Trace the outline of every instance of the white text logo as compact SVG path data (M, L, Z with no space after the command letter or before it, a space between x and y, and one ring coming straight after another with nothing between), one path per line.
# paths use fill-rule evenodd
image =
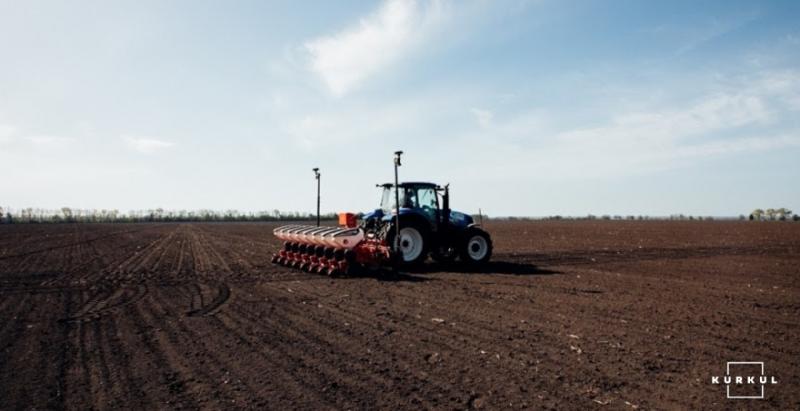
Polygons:
M722 384L726 385L726 390L727 398L732 399L763 399L766 385L778 384L776 377L766 375L763 362L732 361L727 363L725 376L712 376L711 383L717 385Z

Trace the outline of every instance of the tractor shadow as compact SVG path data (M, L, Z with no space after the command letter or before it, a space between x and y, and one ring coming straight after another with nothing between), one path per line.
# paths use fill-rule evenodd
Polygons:
M394 271L389 270L381 273L375 277L378 281L387 282L410 282L414 283L423 282L436 281L435 279L418 276L413 273L406 271Z
M521 262L499 261L490 261L490 262L477 266L457 262L449 263L443 263L433 262L406 269L405 272L416 274L425 274L441 272L445 272L471 274L485 274L522 275L547 275L560 274L560 272L539 267L533 264Z
M379 268L381 269L363 270L351 273L346 277L356 279L371 278L383 282L414 282L412 283L435 281L435 279L414 275L415 274L421 274L404 269L400 271L396 271L389 268Z
M371 278L384 282L422 282L437 281L436 278L425 276L426 274L443 273L486 274L513 275L524 276L561 274L561 272L543 268L530 263L505 261L491 261L482 265L476 266L455 261L451 263L429 261L423 264L403 268L399 270L393 270L389 268L366 270L351 273L346 277L353 278Z

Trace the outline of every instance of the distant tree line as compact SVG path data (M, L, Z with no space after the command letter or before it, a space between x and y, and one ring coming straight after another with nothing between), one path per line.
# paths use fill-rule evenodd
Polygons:
M196 210L165 210L161 208L142 210L134 210L123 213L115 209L75 209L68 207L64 207L59 210L36 208L13 209L0 207L0 223L4 224L19 223L127 223L150 222L247 222L270 221L295 221L316 219L316 214L310 213L280 211L276 209L271 211L247 212L241 212L237 210L227 210L223 211L206 209ZM321 220L335 220L338 216L334 213L321 214Z
M483 220L508 221L562 220L586 220L643 221L647 220L662 221L712 221L717 219L724 220L731 220L737 218L736 216L728 217L698 216L682 214L674 214L667 216L627 215L612 215L606 214L598 216L593 214L589 214L585 216L565 216L557 215L538 217L505 216L501 217L491 217L484 214L480 216L476 214L472 216L476 222L481 216ZM756 210L749 216L749 220L764 221L784 221L789 220L800 221L800 216L792 214L791 210L784 208L778 209ZM738 216L739 220L748 220L747 216L743 214Z
M520 217L516 216L498 217L489 217L485 215L482 217L486 220L522 221L545 220L574 220L578 221L585 220L594 220L621 221L625 220L630 221L639 221L652 220L656 221L673 220L688 220L707 221L714 220L716 217L708 216L695 216L680 214L676 214L668 216L629 215L608 215L610 214L599 215L589 214L585 216L565 216L557 215L538 217Z
M196 210L165 210L161 208L142 210L133 210L123 213L115 209L82 209L63 207L59 210L36 208L15 209L0 207L0 224L23 223L126 223L149 222L226 222L291 221L314 220L317 215L310 213L277 210L252 212L241 212L237 210L227 210L223 211L206 209ZM475 222L494 220L517 221L546 220L637 220L711 221L716 217L678 214L667 216L627 215L607 215L565 216L557 215L541 217L519 217L515 216L499 217L491 217L485 214L473 215ZM756 209L746 217L743 213L738 216L738 220L765 221L800 221L800 217L787 208L770 209ZM337 219L337 213L326 213L321 215L321 220L330 221Z
M777 209L769 208L765 210L759 208L752 211L747 219L754 221L784 221L790 219L794 221L800 221L800 216L792 214L792 210L785 208L779 208ZM744 219L743 215L739 218Z

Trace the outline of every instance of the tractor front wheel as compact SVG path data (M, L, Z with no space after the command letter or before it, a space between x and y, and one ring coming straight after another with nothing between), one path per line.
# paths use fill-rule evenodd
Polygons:
M482 230L474 227L466 229L459 251L459 256L462 261L469 264L481 264L490 260L492 253L493 245L489 234Z

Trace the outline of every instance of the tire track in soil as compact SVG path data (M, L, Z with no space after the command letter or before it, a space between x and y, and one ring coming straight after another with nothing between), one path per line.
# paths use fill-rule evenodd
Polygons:
M59 276L42 283L43 286L52 286L60 283L66 285L74 282L76 278L81 279L81 272L102 272L103 268L110 264L105 254L98 249L97 245L98 241L91 241L87 240L83 237L75 238L74 244L75 244L74 253L79 255L72 261L77 260L77 263L71 263L64 266ZM122 260L123 257L118 257L117 260ZM85 230L81 235L86 235ZM120 255L125 255L121 252Z
M489 335L508 334L508 329L491 326L491 318L497 318L497 324L501 324L503 314L507 314L506 309L495 305L483 305L479 313L470 309L468 303L462 308L453 311L464 314L468 313L481 315L483 319L475 319L472 315L453 317L453 321L468 327L460 327L456 330L445 329L442 333L446 335L451 334L453 339L463 339L464 341L481 342L483 347L493 347L490 351L502 354L503 359L512 356L516 358L523 357L542 359L547 364L562 362L558 353L574 343L566 337L568 330L575 330L575 325L570 322L563 322L557 313L548 315L547 310L539 310L539 316L521 314L522 317L539 319L537 327L541 333L540 338L546 338L539 346L549 347L544 351L539 349L534 356L526 355L526 351L529 347L522 345L516 345L503 340L497 341L488 340L481 336ZM587 346L588 341L573 342L583 348L583 354L576 357L572 357L571 361L578 361L580 368L584 370L580 378L573 378L571 382L576 385L589 384L600 381L603 386L627 385L618 377L590 368L596 353L595 347ZM625 355L618 359L636 367L638 356ZM431 301L427 296L419 297L415 299ZM556 368L551 367L550 373L558 374ZM414 300L414 295L406 295L407 299ZM537 368L542 368L546 365L538 363ZM581 321L591 321L591 319L581 318ZM423 327L430 329L430 325L423 325ZM453 305L454 300L445 305ZM522 340L518 337L516 341Z
M202 246L199 241L197 234L193 228L189 226L188 231L188 239L190 246L190 253L192 257L193 267L193 271L195 278L207 279L206 276L212 267L211 267L206 254L205 254Z
M195 282L181 288L189 292L193 308L196 300L201 308L191 310L189 318L193 317L198 319L187 321L188 325L196 324L202 316L217 314L221 306L229 300L231 291L229 286L225 283L205 283ZM189 231L189 247L196 270L200 278L207 278L217 266L226 275L230 275L232 271L220 254L213 249L214 245L204 237L204 234L191 227ZM263 391L269 384L260 383L256 387L247 382L246 378L251 370L253 362L247 362L239 380L242 383L248 386L248 391L252 393ZM212 336L223 335L227 338L219 343L228 347L227 336L235 336L241 344L247 342L237 330L226 329L221 333L217 332L208 334ZM241 359L234 357L223 360L216 358L221 367L233 368L233 364L238 364ZM212 321L217 331L221 325L225 329L225 323L215 317L207 317L202 324ZM217 290L216 296L207 303L203 293L204 288ZM294 389L299 390L303 397L313 397L313 392L296 385ZM183 331L197 335L196 341L206 341L190 327ZM259 402L259 406L270 405L273 400L262 397ZM258 360L262 362L271 359L263 356ZM211 256L216 257L216 264L210 260ZM288 381L292 381L291 375L287 375ZM278 390L275 394L286 394Z
M192 226L192 231L197 240L200 247L204 252L204 256L212 255L217 260L217 264L224 273L228 275L234 274L227 262L222 256L217 249L211 242L208 237L207 233L198 227Z
M44 247L36 249L35 250L0 256L0 260L6 260L35 255L52 251L71 247L75 245L73 242L67 242L69 243ZM134 234L140 231L150 228L155 228L153 227L146 227L148 228L135 229L112 232L100 235L96 237L81 241L83 242L94 242L107 239L116 236L124 234ZM67 237L69 234L65 234Z
M74 348L70 336L72 329L69 325L58 325L61 344L59 350L56 364L57 368L56 381L56 396L47 403L47 408L54 409L66 409L66 398L68 390L68 372L72 358L72 352ZM71 312L74 298L72 293L63 294L64 304L62 312L65 314Z
M217 290L216 296L207 304L203 304L200 300L200 306L187 312L186 315L190 317L204 316L213 315L220 310L223 305L226 304L230 297L231 293L230 287L224 283L220 283L215 286ZM200 290L200 294L202 297L202 293Z
M111 315L128 305L135 304L145 297L148 292L148 285L138 285L136 286L125 286L111 290L111 289L104 290L99 292L78 310L75 314L59 319L62 322L84 322L95 321L105 316Z
M322 402L341 408L377 408L373 396L363 394L376 390L376 385L388 391L398 389L388 380L364 371L364 368L353 361L343 361L341 347L319 340L317 335L302 330L298 324L290 320L278 321L272 316L253 319L239 310L236 316L229 314L214 319L228 323L227 332L235 334L253 350L270 352L264 358L287 358L289 362L277 366L285 370L293 370L291 375L295 379L301 379L302 385L312 387L315 391L327 396ZM238 329L253 329L253 325L262 327L266 324L270 325L269 329L282 330L282 334L273 334L254 341L252 337L244 335ZM309 348L309 353L291 348L300 343ZM325 355L324 349L332 354L336 352L335 358L318 356ZM362 376L370 381L354 380L358 376ZM259 344L259 340L268 341L269 345ZM420 404L426 404L422 398L416 398ZM413 392L411 397L417 397ZM359 404L352 404L355 400ZM354 371L353 367L360 368Z
M199 228L207 246L214 252L216 256L225 266L230 273L236 272L238 276L246 275L253 272L257 268L248 260L254 257L243 254L240 250L247 249L248 246L255 246L249 242L244 242L235 237L226 235L216 232L210 232L207 227ZM264 261L271 264L271 251L268 256ZM232 269L228 261L235 265L236 270ZM224 257L221 253L225 253Z
M37 384L26 388L24 397L28 397L29 405L35 408L43 407L52 408L63 402L63 382L60 378L64 367L64 361L68 347L68 340L66 336L69 330L65 327L57 327L54 333L43 332L44 323L34 323L32 327L30 323L26 326L25 335L26 347L37 346L40 353L47 351L47 355L39 355L29 359L26 364L30 367L28 371L33 370L44 370L44 375L38 375ZM68 309L71 302L71 296L68 292L58 296L58 304L35 304L33 318L41 318L41 312L60 309L64 310ZM46 301L50 302L52 296L48 296ZM51 349L58 346L56 350Z
M137 238L133 238L130 242L116 245L112 250L123 248L131 251L127 252L113 252L112 256L108 259L107 253L99 249L96 243L90 243L93 255L93 260L99 263L96 269L87 271L77 275L77 282L81 284L112 283L117 283L126 279L120 277L120 269L130 262L134 262L142 258L144 253L148 251L154 244L164 239L165 235L160 232L168 227L150 227L146 230L141 230L150 235L152 231L155 238L151 240L147 237L142 238L147 242L143 246L139 245L142 241ZM155 230L155 228L160 228L160 230Z
M113 290L106 286L99 286L101 287L87 288L81 290L82 301L81 306L77 313L89 311L94 307L106 300L112 295ZM71 313L67 313L66 317L60 318L64 322L69 322L70 316Z
M0 322L0 341L7 343L9 347L14 343L19 333L14 332L18 330L18 324L24 320L25 314L31 311L32 303L32 295L28 294L23 294L21 297L21 301L15 304L9 304L12 308L11 314L3 315L4 321ZM6 359L4 356L7 350L0 350L0 365L6 364ZM9 337L9 335L13 335L16 337Z
M190 308L188 312L184 311L187 318L201 318L215 315L225 306L231 298L231 289L227 283L219 281L219 277L210 277L211 275L223 273L223 278L229 277L232 271L220 254L214 249L214 245L205 237L204 233L197 229L194 225L189 225L185 232L185 238L181 246L177 270L180 274L186 256L190 256L192 264L195 268L191 276L197 279L175 289L182 295L190 300ZM188 322L178 321L178 327L181 333L191 334L196 337L193 341L205 342L206 337L200 335L198 331L186 325L197 324L195 319ZM230 362L236 359L221 360L216 356L212 356L213 361L217 363L220 369L230 368ZM246 402L249 398L238 395L229 399L239 404ZM259 387L249 385L240 378L238 382L247 386L248 392L257 392ZM262 406L268 403L261 400ZM224 381L231 381L229 377ZM179 296L175 301L181 300ZM211 261L214 256L216 261ZM216 332L209 335L217 335Z
M11 409L32 408L47 408L51 404L58 404L63 391L59 379L61 358L65 357L66 341L62 338L65 330L57 328L53 333L51 326L56 323L37 320L54 316L52 310L65 309L70 303L69 296L63 295L28 295L23 298L23 303L19 304L20 310L15 319L10 319L4 322L6 327L0 337L3 345L0 349L0 387L10 387L4 396L4 406ZM19 384L20 380L28 383Z
M185 315L192 317L213 315L221 310L224 305L228 303L231 298L231 291L229 285L223 281L233 273L229 266L200 231L193 226L189 226L187 234L189 238L192 260L196 265L196 272L204 281L196 282L193 287L198 295L192 298L190 307ZM213 297L207 300L204 296L203 288L217 291ZM219 270L215 270L215 264L210 261L210 254L216 258ZM220 278L209 277L216 273Z
M382 335L374 335L371 340L364 341L352 344L341 344L341 341L329 340L330 336L341 335L353 336L357 339L363 332L358 329L354 329L352 325L363 323L367 329L374 329L374 324L359 319L357 315L345 318L348 321L352 321L351 326L342 325L346 321L336 312L332 317L337 320L326 317L317 317L313 304L304 305L308 310L302 309L299 301L284 300L278 296L277 300L281 302L280 306L289 316L275 316L273 311L267 316L255 314L243 314L247 311L236 310L239 318L244 319L249 316L256 316L251 319L255 325L261 322L269 322L271 318L291 318L290 322L273 325L277 328L291 330L297 333L312 333L301 337L294 335L293 340L304 340L306 345L311 347L326 346L339 350L346 350L354 361L349 361L348 364L354 364L379 358L391 358L395 361L399 356L405 360L404 364L410 364L404 368L411 369L416 368L413 364L422 362L422 353L416 356L407 356L402 348L394 351L390 349L386 350L379 345L369 344L381 339ZM379 355L364 357L363 350L350 351L352 346L368 347L372 350L377 351ZM408 375L408 380L419 380L415 386L430 386L435 384L422 380L412 373ZM439 386L440 392L459 392L451 386ZM419 339L409 339L408 342L419 343ZM397 343L398 348L409 345ZM420 326L418 324L412 324L411 328ZM435 395L431 395L430 399L436 399ZM421 340L425 340L425 336L420 336ZM399 372L395 370L395 375ZM473 350L477 353L478 349ZM340 351L339 356L343 355Z
M433 337L438 336L442 327L431 323L421 316L414 316L409 314L420 308L417 302L425 298L415 291L393 289L395 297L402 296L407 291L405 301L392 301L391 305L395 306L395 311L403 311L406 315L391 318L395 324L405 323L408 329L423 330ZM452 317L447 321L451 323L466 324L468 328L454 331L453 340L466 340L483 342L483 348L489 345L496 345L493 339L487 339L481 335L488 332L508 331L501 327L494 328L486 326L486 321L478 321L462 316L458 317ZM342 304L336 305L326 302L323 306L325 310L331 312L333 317L340 318L346 318L354 323L360 323L368 327L376 325L365 318L363 310L356 308L351 311L346 310ZM314 294L314 290L309 290L296 287L297 293L306 292L314 297L309 301L319 300L324 301L329 295ZM454 310L459 313L470 312L472 308L468 305L460 309ZM481 313L485 312L486 307L481 307ZM470 333L477 329L480 333ZM376 313L380 317L383 313ZM448 328L443 332L450 332ZM370 297L360 296L364 298Z
M150 262L152 258L158 254L163 255L164 251L163 249L169 246L170 242L177 234L181 226L178 225L173 229L155 239L139 250L112 268L110 267L102 270L100 278L92 278L93 281L99 281L108 277L110 279L115 282L136 280L140 281L149 279L149 274L154 270L143 270L144 266Z
M176 371L173 383L177 382L182 387L188 382L197 385L204 385L198 392L203 394L199 400L203 402L211 401L229 406L234 403L238 407L248 403L248 396L235 382L228 370L229 364L219 359L221 353L213 348L208 347L206 340L211 336L221 335L213 330L202 333L196 329L197 323L189 324L183 320L179 290L165 288L159 293L150 295L151 304L146 307L150 310L151 322L158 325L158 338L159 346L172 368ZM188 355L203 359L202 363L188 361ZM198 381L196 375L200 375L202 379ZM208 324L201 322L205 328ZM198 366L205 366L201 370Z
M80 238L81 234L80 230L76 227L71 227L72 231L69 235L71 239L69 246L53 250L53 252L47 254L56 254L58 258L56 260L57 262L52 265L56 274L51 277L40 282L39 285L45 286L55 283L58 279L66 274L74 261L80 258L77 254L80 252L80 248L77 244Z
M115 382L112 386L116 389L112 391L114 399L112 406L115 408L125 407L129 407L137 409L146 409L145 405L142 401L144 392L140 390L141 384L141 380L137 379L133 374L134 369L129 362L130 354L125 348L120 337L120 331L118 327L119 320L122 316L109 317L104 323L109 325L104 329L103 338L104 345L110 348L104 351L107 357L106 361L109 365L111 381Z
M168 392L164 393L164 403L169 404L174 403L177 397L177 403L192 408L199 408L193 397L185 392L184 380L189 381L198 375L202 375L201 370L190 368L177 353L177 346L172 336L163 337L160 331L168 332L168 322L163 319L171 317L165 312L160 314L152 311L162 306L154 307L153 303L157 297L148 292L147 282L137 286L132 298L122 298L115 302L113 297L100 307L95 306L82 316L90 315L90 321L94 315L125 309L131 313L134 319L131 327L137 330L136 334L145 345L145 352L157 358L154 364L157 370L150 373L161 376L161 383L157 390L166 388ZM175 229L151 242L138 254L117 264L112 273L118 276L144 270L157 271L174 245L173 239L181 236L185 229L177 225ZM155 284L154 294L159 294L175 286L168 283ZM159 334L154 343L148 337L153 333ZM135 377L130 372L125 378L132 381ZM124 296L119 289L115 292L115 296ZM163 364L168 364L168 371L163 370ZM183 258L181 248L179 258ZM178 375L183 375L184 379L179 379ZM205 386L206 390L213 386Z
M13 299L15 292L4 288L0 286L0 313L3 317L1 318L9 318L4 315L6 311L11 309L10 306L14 303ZM22 294L27 294L27 291L23 291ZM0 330L3 328L0 326Z
M115 318L107 318L101 321L88 322L75 324L78 330L79 351L78 355L79 361L70 372L84 382L76 390L70 391L70 400L75 403L82 404L90 403L94 409L117 409L124 407L143 408L144 393L141 389L140 381L135 380L132 375L132 368L128 359L130 355L120 342L119 332Z
M112 408L110 402L114 395L110 392L112 383L110 376L110 372L101 338L100 322L90 322L87 326L90 338L88 341L89 351L92 355L89 364L89 372L90 382L92 389L93 408L104 409Z
M82 404L94 404L94 400L91 394L93 391L89 357L87 330L90 324L86 323L79 323L75 325L71 324L63 324L66 326L77 327L75 334L77 353L76 352L77 361L71 366L67 372L71 379L75 379L75 384L72 384L77 388L71 388L68 392L68 397L71 402Z
M476 356L485 349L492 363L473 364L475 368L490 366L502 370L506 379L519 381L519 386L531 384L527 378L531 363L542 369L549 368L551 372L558 374L558 368L551 359L557 356L558 347L567 348L564 343L553 337L543 334L537 336L539 346L548 347L548 351L539 351L534 354L526 353L527 346L509 345L504 341L486 337L486 327L482 324L459 319L457 323L469 325L453 329L429 323L427 320L407 315L399 318L394 318L393 328L398 329L391 334L393 338L414 335L414 338L406 338L399 346L418 346L423 342L429 347L425 352L435 352L446 355L465 352L472 353ZM367 329L374 328L375 324L365 319L363 310L350 312L341 308L331 309L331 304L327 303L323 306L333 313L330 317L338 319L345 317L350 324L361 324ZM315 321L326 322L330 325L332 333L342 333L342 328L338 321L332 321L327 316L320 318L314 315L314 311L307 312ZM415 301L424 298L417 294L412 296L408 304L413 309L416 305ZM411 312L411 309L403 309L404 305L398 305L398 300L391 303L400 311ZM409 363L420 363L421 351L419 356L406 358ZM460 362L466 364L475 360L465 356ZM281 304L284 309L292 310L293 304ZM398 355L391 351L385 351L383 355L392 356ZM536 383L541 388L554 389L554 387ZM502 353L501 358L495 359L492 355ZM586 400L586 397L576 397L576 400ZM302 318L303 312L298 312L296 316ZM313 325L306 325L303 329L313 328ZM521 371L512 371L520 369L520 364L524 365ZM528 342L529 338L517 340ZM298 294L304 290L296 289ZM540 340L546 337L546 341Z
M259 371L253 372L254 364L268 364L264 372L269 374L269 381L264 383L263 379L256 381L260 386L259 391L270 391L266 399L262 396L261 402L265 402L270 408L275 406L268 402L277 395L279 400L288 401L287 407L298 408L298 399L305 399L314 400L309 402L301 401L304 407L310 407L314 404L325 404L330 407L338 403L324 396L331 380L327 379L307 356L294 354L287 350L280 348L275 344L283 339L281 335L273 335L256 339L242 332L240 327L243 323L239 317L226 313L205 320L213 322L225 335L231 335L240 345L247 347L243 355L254 355L258 358L246 361L236 358L230 358L225 362L243 368L242 375L259 375ZM286 390L293 391L293 396L286 397ZM348 392L349 397L356 394L353 392ZM278 379L273 374L279 374Z
M164 308L155 304L155 294L163 292L168 288L160 288L154 293L149 294L146 302L135 306L132 317L132 323L136 330L136 334L146 348L145 356L149 361L148 365L156 369L146 374L151 379L147 384L147 391L151 397L156 397L155 401L159 403L166 403L176 407L200 408L200 403L194 394L213 392L214 386L210 384L211 379L204 368L197 368L203 364L196 362L194 368L186 356L179 353L179 348L188 350L187 354L193 354L197 358L202 358L207 353L199 353L191 351L192 344L185 341L177 341L174 331L166 319L172 317L166 312L156 312L155 310ZM187 390L187 382L191 384Z

